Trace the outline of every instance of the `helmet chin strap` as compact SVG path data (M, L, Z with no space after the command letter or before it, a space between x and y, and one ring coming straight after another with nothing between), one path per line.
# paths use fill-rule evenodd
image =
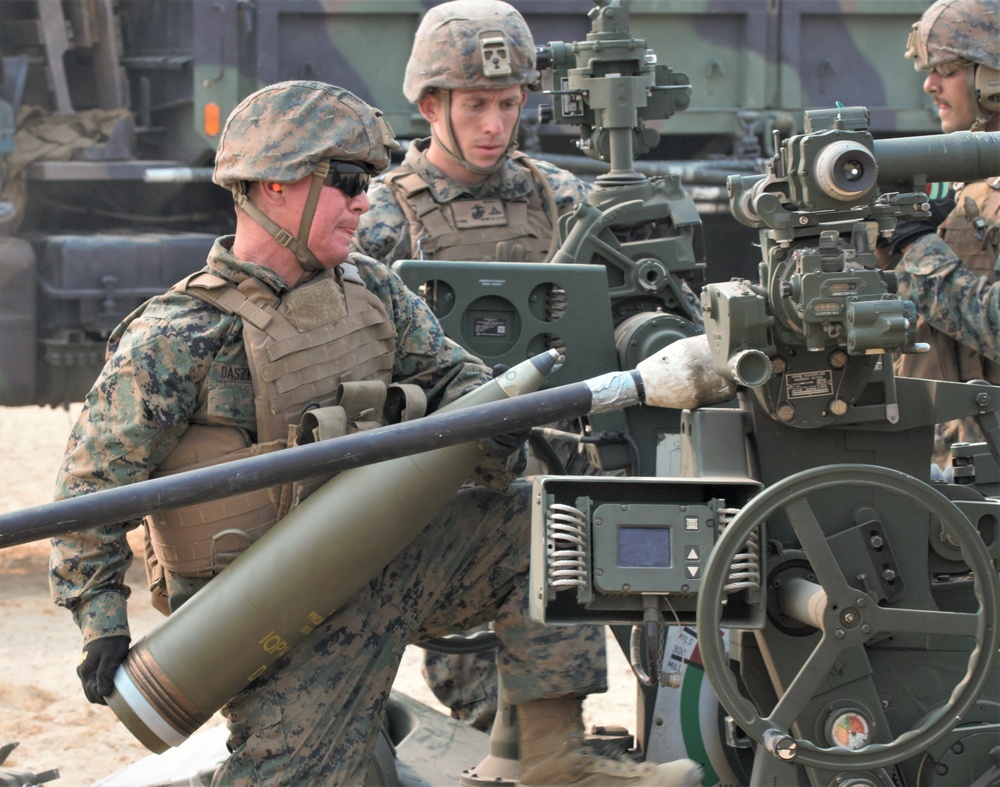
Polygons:
M308 239L323 183L329 170L329 161L322 161L313 173L309 192L304 206L297 237L293 236L274 221L246 195L245 184L239 184L232 189L235 202L255 221L272 235L280 245L292 251L302 268L311 272L321 270L324 266L307 246Z
M436 143L451 159L464 168L477 175L489 175L498 171L517 146L517 133L520 114L519 108L518 121L513 128L505 151L491 167L481 167L470 162L466 159L455 136L451 116L451 91L443 88L438 92L442 99L448 135L448 141L447 145L431 128L431 134Z

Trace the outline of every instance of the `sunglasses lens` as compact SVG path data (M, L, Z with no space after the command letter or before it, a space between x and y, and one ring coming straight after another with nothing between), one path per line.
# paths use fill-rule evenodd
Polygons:
M324 185L338 189L344 193L348 198L353 199L368 189L370 175L366 170L357 164L346 162L331 162L329 171L324 181Z
M951 62L942 63L934 67L933 70L943 77L949 77L965 66L963 62L957 61L949 61Z

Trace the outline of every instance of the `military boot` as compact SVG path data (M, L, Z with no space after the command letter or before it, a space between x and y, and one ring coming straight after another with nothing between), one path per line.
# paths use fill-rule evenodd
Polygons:
M519 787L566 785L586 787L699 787L703 776L702 768L693 761L685 759L663 764L640 763L597 756L583 747L584 728L582 718L582 698L563 698L531 701L517 706L519 728L520 766Z

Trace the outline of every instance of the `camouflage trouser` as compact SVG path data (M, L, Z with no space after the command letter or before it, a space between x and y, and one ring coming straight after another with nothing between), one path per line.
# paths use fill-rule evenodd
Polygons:
M932 461L943 470L951 466L951 445L957 442L964 442L971 443L984 442L985 438L975 418L969 417L935 425L934 449Z
M481 488L462 489L437 518L361 591L222 709L230 727L229 747L233 755L218 769L213 785L296 784L351 785L363 784L393 681L406 645L412 641L462 631L491 620L501 643L496 656L510 700L516 704L541 697L580 696L607 689L603 627L547 628L527 618L530 485L517 483L506 496Z
M452 717L466 722L476 729L489 732L498 709L498 684L494 650L485 652L453 654L426 651L423 656L422 675L438 701L450 709ZM573 441L557 440L549 443L552 454L559 463L557 467L550 466L545 455L538 455L536 442L529 443L529 456L525 476L546 473L589 475L599 471L587 462L586 454L580 452ZM558 429L573 433L580 431L576 422L562 422L554 425Z

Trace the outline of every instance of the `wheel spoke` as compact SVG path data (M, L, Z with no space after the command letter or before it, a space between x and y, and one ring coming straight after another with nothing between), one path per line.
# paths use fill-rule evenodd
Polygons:
M784 731L790 730L792 724L816 693L820 684L826 680L834 664L844 649L841 642L825 632L820 641L805 663L784 692L770 715L769 720L775 728Z
M808 500L804 496L790 501L784 506L796 536L809 559L814 575L832 600L855 592L850 587L840 568L839 564L827 541L826 536Z
M758 744L776 734L797 744L796 762L803 766L831 770L869 770L885 768L918 755L943 738L982 695L983 687L995 677L994 663L1000 650L1000 634L992 622L998 618L1000 587L995 567L980 535L962 511L927 484L890 468L864 465L839 465L803 471L773 484L744 507L721 536L708 571L698 601L699 636L705 670L725 708ZM850 567L859 561L835 551L830 541L845 533L837 523L851 512L851 502L832 498L840 488L846 495L858 489L857 505L863 507L875 494L902 496L941 521L958 544L973 576L979 609L973 613L880 606L869 590L851 587L857 581ZM816 713L824 713L818 698L849 696L854 689L829 680L836 661L845 660L858 680L868 680L867 693L876 692L869 648L877 648L886 635L900 634L928 638L927 647L936 648L930 638L945 635L973 640L970 653L955 652L969 667L945 704L927 716L908 720L911 728L889 743L873 744L855 752L827 747L823 734L816 743ZM823 633L805 661L776 659L772 675L778 698L768 718L757 715L757 707L734 681L724 652L716 639L728 565L752 532L778 514L792 527L789 535L780 522L768 536L780 541L773 568L774 586L791 592L784 609L780 598L772 599L783 615L818 626ZM888 532L907 532L906 511L889 504L883 511ZM928 577L925 564L907 565L917 600L926 598ZM787 631L765 629L761 635L776 655L784 645ZM851 538L833 540L839 550L851 548ZM788 583L777 582L786 569ZM803 738L794 738L793 727Z
M873 633L896 633L937 634L947 632L949 636L977 637L980 633L981 615L973 613L948 612L944 611L892 608L879 607L866 613L865 618L873 626Z

